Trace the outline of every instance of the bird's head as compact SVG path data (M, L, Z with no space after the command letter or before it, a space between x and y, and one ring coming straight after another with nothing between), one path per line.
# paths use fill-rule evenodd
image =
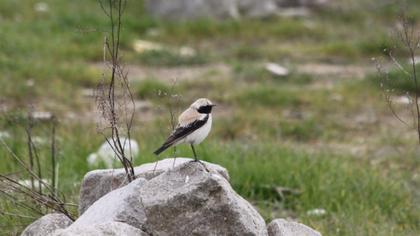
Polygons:
M210 114L212 110L212 109L215 105L209 99L203 98L199 98L201 99L198 99L190 106L191 108L196 110L200 113L205 114Z

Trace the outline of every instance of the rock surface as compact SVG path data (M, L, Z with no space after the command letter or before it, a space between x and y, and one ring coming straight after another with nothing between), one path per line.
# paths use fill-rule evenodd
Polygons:
M79 211L80 216L84 212L97 200L109 192L125 185L125 174L124 169L107 169L105 170L95 170L86 174L82 182L80 192ZM176 158L175 163L173 158L160 160L157 165L154 163L149 163L135 167L135 171L136 177L144 178L149 180L161 174L165 171L182 164L192 161L192 159L186 158ZM227 170L221 166L205 162L204 162L209 170L213 173L218 173L228 180L229 180L229 176Z
M63 214L57 213L52 213L54 214L49 214L42 217L37 220L28 226L26 228L21 235L22 236L44 236L49 234L53 232L58 229L62 229L67 227L73 223L68 217Z
M141 179L136 180L126 186L109 193L93 204L69 229L76 227L83 227L99 223L115 221L124 222L152 235L267 235L266 225L263 219L253 207L245 200L234 192L226 178L217 172L209 172L198 162L186 162L149 180Z
M274 76L285 77L289 75L289 70L287 68L275 63L266 63L265 68L268 72L269 72Z
M295 222L287 221L283 219L274 219L268 226L268 232L269 236L321 236L321 234L317 231L316 231L309 227L300 223Z
M267 235L265 223L263 219L253 207L233 190L228 181L219 174L209 173L198 163L189 162L168 171L149 181L144 185L140 194L144 207L147 219L146 224L147 232L151 232L155 235L262 235Z
M84 227L97 224L116 222L123 222L136 228L141 229L146 221L145 213L144 213L142 200L139 196L139 193L147 181L142 178L138 178L129 184L113 191L107 194L98 200L77 219L69 228L73 228Z
M111 222L109 223L105 223L92 225L88 226L78 227L71 227L67 229L62 230L58 230L53 233L52 236L105 236L103 235L110 236L146 236L149 235L140 230L127 224L119 222Z

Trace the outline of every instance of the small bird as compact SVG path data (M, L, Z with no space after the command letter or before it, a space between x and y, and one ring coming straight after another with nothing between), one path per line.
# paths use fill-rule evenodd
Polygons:
M176 145L184 143L190 144L192 150L194 155L195 161L198 161L194 145L201 143L208 135L211 129L212 123L212 109L215 105L209 99L201 98L196 101L178 117L178 124L171 134L166 140L163 145L154 152L154 154L158 155L170 147Z

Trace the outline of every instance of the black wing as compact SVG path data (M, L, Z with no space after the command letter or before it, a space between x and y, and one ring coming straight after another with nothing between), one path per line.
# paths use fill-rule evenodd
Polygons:
M197 120L191 123L186 126L181 126L176 128L171 134L160 148L155 151L154 150L154 154L158 155L165 150L177 142L201 127L208 121L209 115L207 115L201 120Z

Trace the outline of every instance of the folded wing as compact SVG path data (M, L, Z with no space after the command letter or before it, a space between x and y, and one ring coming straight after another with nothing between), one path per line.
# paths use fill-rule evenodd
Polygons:
M187 136L203 126L207 121L209 119L209 115L206 115L203 119L199 119L192 122L183 126L181 125L176 128L171 134L160 148L155 151L154 150L154 154L158 155L165 150L175 144L179 141L183 139Z

